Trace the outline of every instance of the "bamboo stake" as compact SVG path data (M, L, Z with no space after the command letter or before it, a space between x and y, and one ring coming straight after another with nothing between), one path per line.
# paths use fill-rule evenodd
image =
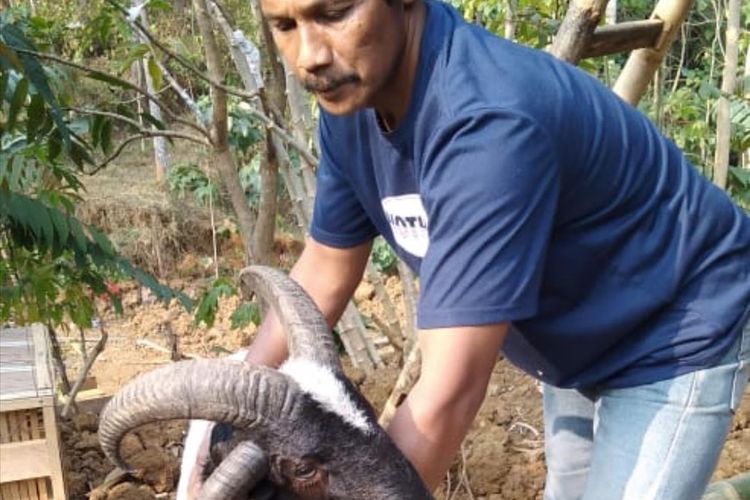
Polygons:
M421 368L421 352L416 343L407 357L404 365L397 379L393 389L379 417L378 422L383 428L387 428L394 416L398 408L418 379Z

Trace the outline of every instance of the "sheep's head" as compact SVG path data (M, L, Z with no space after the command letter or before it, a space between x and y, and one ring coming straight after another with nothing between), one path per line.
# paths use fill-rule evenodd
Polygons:
M220 422L213 432L210 458L204 469L206 480L199 496L203 499L273 498L278 499L426 499L431 498L416 472L377 423L372 409L343 373L330 331L310 298L296 283L281 272L266 267L252 266L240 273L243 291L253 290L274 309L287 333L290 358L279 370L228 360L196 360L177 363L139 376L115 395L102 414L98 437L107 456L121 468L129 469L119 454L119 443L128 431L147 422L170 419L202 419Z

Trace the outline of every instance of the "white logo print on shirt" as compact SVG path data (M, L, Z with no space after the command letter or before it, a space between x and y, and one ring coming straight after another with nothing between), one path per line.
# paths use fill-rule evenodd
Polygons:
M419 194L407 194L403 195L383 198L381 202L386 218L389 223L396 242L400 247L411 254L421 258L425 256L429 245L428 226L428 218Z

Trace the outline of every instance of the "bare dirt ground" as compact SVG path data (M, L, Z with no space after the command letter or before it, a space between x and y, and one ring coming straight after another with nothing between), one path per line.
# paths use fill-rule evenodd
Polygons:
M212 278L211 229L207 212L168 202L144 165L143 154L136 151L125 155L116 168L87 182L88 192L84 216L110 234L121 249L143 267L170 280L171 286L193 290ZM498 361L490 382L487 397L450 473L437 495L438 499L464 499L519 500L540 499L544 481L543 442L541 418L541 394L532 380L504 362ZM100 390L110 395L137 374L170 362L169 347L176 337L180 353L214 358L248 343L254 334L252 329L240 332L231 329L228 317L238 299L231 297L223 300L213 328L194 326L191 317L176 305L164 306L139 293L135 288L124 289L124 316L116 316L108 309L101 320L109 335L108 345L92 369ZM102 454L96 438L97 416L84 413L62 423L65 465L71 498L96 500L172 498L177 481L185 422L170 422L145 426L127 437L122 448L123 457L143 471L131 476L111 476L112 466ZM750 391L738 412L714 478L727 478L750 469ZM396 360L385 355L387 366L368 377L349 366L348 373L377 410L383 406L399 370ZM230 233L218 242L223 268L236 271L243 265L237 238ZM300 245L287 238L279 240L277 251L282 266L288 266ZM61 340L74 372L80 346L77 332ZM368 291L359 294L362 310L377 311L379 306ZM400 304L398 283L391 281L387 287L396 304ZM183 149L183 158L203 162L201 155ZM97 340L98 330L87 331L89 348ZM217 213L216 224L220 226L227 220Z

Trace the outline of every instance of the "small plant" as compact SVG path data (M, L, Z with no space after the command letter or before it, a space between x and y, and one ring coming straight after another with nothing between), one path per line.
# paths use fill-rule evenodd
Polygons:
M176 196L181 199L191 196L200 206L207 206L211 203L215 204L219 193L218 192L217 184L210 179L195 163L180 163L171 168L168 174L167 178L169 189Z
M397 257L389 245L381 236L375 239L371 256L372 262L378 270L380 272L384 274L393 274L395 271L397 263Z

